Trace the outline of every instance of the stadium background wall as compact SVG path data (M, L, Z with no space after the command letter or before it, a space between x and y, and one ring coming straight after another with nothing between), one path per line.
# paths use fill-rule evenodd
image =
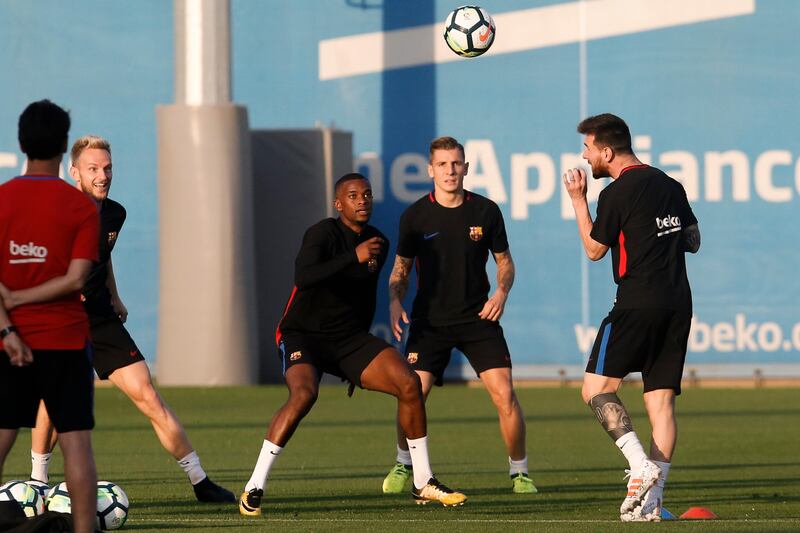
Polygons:
M794 129L799 121L800 49L796 46L800 4L791 0L722 0L654 2L624 0L562 1L496 0L482 4L494 15L499 31L492 51L479 59L461 60L441 51L440 26L454 2L347 0L304 2L232 0L233 101L247 107L253 129L312 128L319 123L352 132L355 165L372 179L377 201L373 222L395 241L398 217L407 204L430 188L425 167L429 139L448 133L465 142L471 166L468 187L497 201L505 215L518 277L503 320L519 377L557 376L559 369L579 373L594 329L612 305L614 289L608 260L590 266L584 258L559 181L560 171L578 162L582 144L574 126L584 115L611 111L629 121L638 153L684 183L701 224L703 249L687 259L697 318L690 342L689 367L717 375L751 374L757 367L765 375L800 376L800 245L796 224L800 194L800 154ZM0 180L18 175L24 162L16 141L17 114L32 100L47 97L72 110L74 136L93 132L111 139L115 170L112 197L126 205L129 216L115 252L115 268L122 295L130 311L129 328L151 363L156 357L158 234L155 106L173 101L172 4L158 0L129 3L40 1L0 3ZM387 336L386 295L382 294L373 331ZM297 245L275 252L273 261L292 262ZM291 287L287 287L270 304L281 309ZM306 200L296 197L294 207L302 210ZM450 371L462 373L459 359Z

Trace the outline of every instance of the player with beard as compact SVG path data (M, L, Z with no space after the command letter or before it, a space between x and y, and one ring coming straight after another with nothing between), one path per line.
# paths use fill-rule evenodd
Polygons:
M587 255L593 261L600 260L611 248L613 275L618 287L613 309L601 323L584 375L582 397L630 464L628 492L620 508L620 518L624 521L659 521L663 492L677 438L677 426L674 413L675 397L679 395L692 314L692 301L685 263L685 252L696 253L700 245L699 228L682 185L658 169L642 163L632 151L630 129L621 118L610 113L587 118L578 125L578 132L584 135L583 157L590 165L594 178L611 177L613 181L599 195L596 220L592 221L586 198L586 171L578 168L568 170L562 178L575 210L579 233ZM644 402L652 428L649 457L633 429L630 417L617 394L623 378L630 372L642 372Z
M149 370L143 356L123 324L127 320L128 311L119 296L112 264L111 254L126 217L124 206L108 198L112 177L111 145L105 140L95 136L84 136L76 141L72 147L70 173L78 188L95 201L100 215L99 261L93 265L87 281L82 290L83 303L89 318L94 355L93 365L100 379L109 380L129 397L134 404L150 421L162 446L173 456L189 478L197 499L202 502L236 502L234 494L211 481L202 468L200 460L178 418L165 403L153 385ZM48 466L57 437L46 410L42 404L32 436L32 480L48 482ZM11 293L9 301L13 305L20 305L25 302L15 298L15 293Z
M399 352L389 344L369 333L375 310L378 276L387 256L388 242L382 233L369 224L373 203L370 183L363 175L352 173L340 178L335 185L335 207L339 214L338 219L328 218L310 227L306 232L295 262L295 284L276 333L276 341L289 394L288 399L272 418L255 467L240 499L240 514L253 516L261 514L261 502L270 469L300 423L316 402L321 377L324 372L346 379L354 386L389 394L397 398L399 423L405 432L414 468L414 488L411 494L419 505L435 500L446 506L462 505L466 496L443 485L433 476L428 458L426 416L419 379Z

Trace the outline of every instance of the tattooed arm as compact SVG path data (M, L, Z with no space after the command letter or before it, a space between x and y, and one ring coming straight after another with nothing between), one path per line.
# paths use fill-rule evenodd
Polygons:
M694 224L683 230L684 250L691 253L695 253L700 249L701 239L699 228L697 224Z
M479 314L479 318L494 321L499 320L504 311L504 307L515 278L515 267L509 250L499 253L493 253L497 266L497 287L494 293L487 301Z
M397 255L389 280L390 321L392 332L397 340L400 341L402 336L402 327L400 323L401 318L404 323L408 324L409 320L405 310L403 309L402 302L408 288L409 276L413 260L409 258L402 257Z

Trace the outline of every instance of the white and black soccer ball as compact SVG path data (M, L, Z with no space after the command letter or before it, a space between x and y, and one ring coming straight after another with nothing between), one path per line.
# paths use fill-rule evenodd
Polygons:
M490 14L484 9L478 6L465 5L455 9L446 18L444 26L444 39L450 49L461 57L475 57L483 54L490 48L495 38L496 26Z
M51 488L45 483L40 481L34 480L30 480L25 482L39 493L42 498L42 501L45 502L47 494Z
M117 484L107 481L98 481L97 486L97 524L99 529L104 530L113 530L121 528L124 524L128 516L129 506L129 501L127 496L123 490Z
M47 493L45 500L47 510L62 513L71 513L71 501L66 482L62 482L50 488L50 489Z
M0 501L17 501L22 508L27 517L32 517L43 513L45 509L45 503L38 491L23 481L17 480L12 480L1 486L0 487Z

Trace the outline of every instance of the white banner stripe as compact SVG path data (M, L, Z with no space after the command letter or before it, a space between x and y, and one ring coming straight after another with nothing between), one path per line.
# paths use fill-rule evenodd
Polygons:
M319 79L324 80L380 72L392 69L463 60L448 49L442 36L443 26L442 22L408 29L369 33L319 41ZM585 3L585 38L591 40L753 14L756 9L755 0L595 0ZM497 28L497 37L488 54L496 55L578 42L581 36L580 2L571 2L544 7L514 11L493 15Z

